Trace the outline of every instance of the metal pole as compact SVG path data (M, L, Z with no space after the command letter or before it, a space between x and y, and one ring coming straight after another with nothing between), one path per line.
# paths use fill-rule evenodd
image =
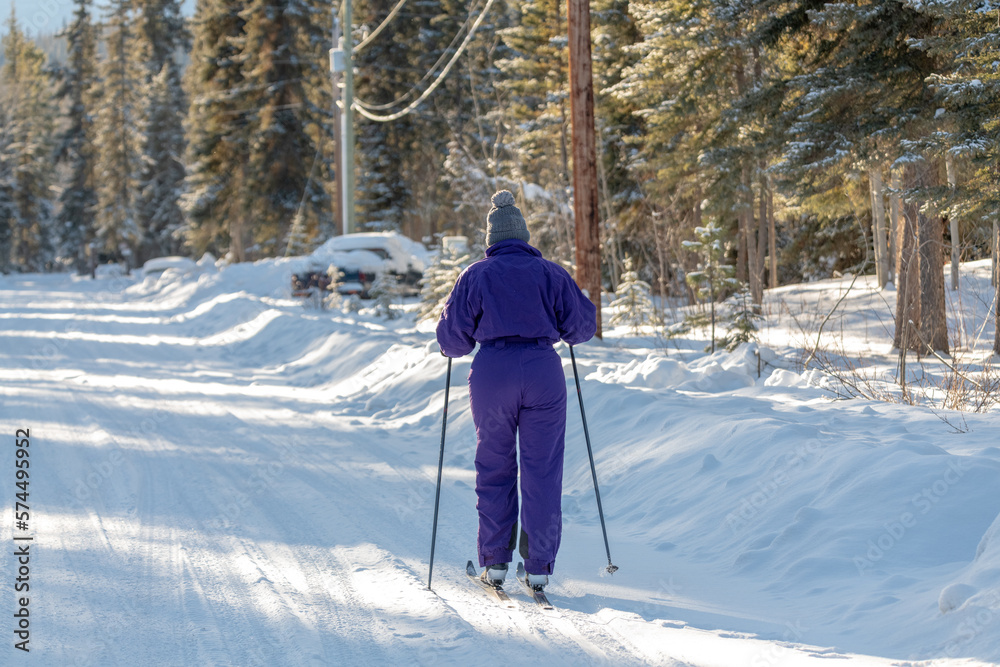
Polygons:
M613 574L618 568L612 562L602 506L601 497L598 485L596 469L589 434L582 396L581 386L574 353L573 347L571 344L569 347L583 424L583 428L594 482L596 498L608 561L608 565L606 571Z
M431 590L431 583L432 579L437 530L439 511L439 505L442 482L443 464L449 396L451 371L452 369L452 358L449 356L447 365L446 384L442 422L441 439L438 468L435 501L434 508L432 534L432 540L428 579L428 589Z
M338 233L343 233L345 226L343 215L343 194L344 189L343 176L343 160L341 156L343 148L342 123L342 116L340 107L341 93L341 71L338 66L337 60L342 52L342 38L338 11L334 8L333 14L332 47L330 57L330 61L333 102L332 107L333 120L332 124L335 153L335 165L334 172L336 197L334 204L335 218L338 224Z
M355 178L354 165L353 89L353 19L352 0L344 0L344 53L345 61L343 95L342 133L344 149L342 153L343 187L342 197L343 205L343 232L346 234L355 232L354 199Z

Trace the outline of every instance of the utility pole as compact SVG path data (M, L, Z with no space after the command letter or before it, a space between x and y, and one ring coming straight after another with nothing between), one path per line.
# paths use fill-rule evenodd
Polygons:
M355 186L354 155L353 91L353 19L352 0L343 0L342 6L343 16L343 35L340 42L340 48L331 53L331 65L335 70L342 67L343 79L340 114L341 118L340 140L338 144L339 161L338 170L340 174L338 180L340 186L342 233L346 234L355 232L354 197Z
M577 281L581 289L586 290L597 309L597 337L602 337L601 307L601 252L598 203L597 161L594 108L589 0L568 0L569 55L574 203L576 242Z
M330 69L332 89L332 95L333 137L336 157L334 170L335 188L334 214L339 233L343 235L346 224L344 217L343 196L344 188L341 152L343 145L342 126L342 116L340 108L341 92L341 82L343 67L343 51L341 47L341 31L337 9L332 9L333 18L332 41L333 47L330 51Z

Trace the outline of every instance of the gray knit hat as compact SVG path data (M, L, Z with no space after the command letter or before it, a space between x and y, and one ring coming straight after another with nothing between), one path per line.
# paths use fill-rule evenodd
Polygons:
M488 247L499 241L510 239L518 239L528 243L530 235L525 220L519 208L515 206L515 200L513 194L507 190L501 190L493 195L491 199L492 207L487 216L486 246Z

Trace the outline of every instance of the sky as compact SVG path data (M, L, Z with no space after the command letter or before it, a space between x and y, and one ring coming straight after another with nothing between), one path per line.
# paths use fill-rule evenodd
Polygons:
M16 12L19 22L29 35L54 33L71 20L74 4L73 0L0 0L0 14L4 25L0 29L0 34L6 34L6 21L10 14L12 6ZM182 0L185 14L192 15L195 5L195 0ZM100 6L104 4L104 0L99 0L94 3L94 15L101 15Z

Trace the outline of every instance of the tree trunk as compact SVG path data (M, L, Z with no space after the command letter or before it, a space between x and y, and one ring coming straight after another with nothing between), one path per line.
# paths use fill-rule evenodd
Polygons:
M921 213L919 202L913 205L917 223L916 238L919 271L919 297L919 320L914 320L920 335L915 342L920 354L926 354L930 350L948 352L948 345L943 266L944 249L943 236L943 225L941 219L935 215L926 215ZM918 188L926 188L932 185L933 174L931 164L925 160L913 167L914 180L911 185Z
M920 267L921 299L919 328L923 339L932 350L948 354L949 350L943 265L944 251L944 223L938 216L918 214L919 263ZM924 345L923 353L929 352Z
M772 289L779 287L777 261L776 238L776 228L774 210L773 183L771 177L768 175L767 202L768 234L769 256L770 260L769 277L769 284Z
M994 219L993 224L993 257L991 283L995 287L1000 285L1000 223Z
M897 280L898 272L899 248L898 243L899 239L900 217L901 210L899 193L902 187L899 168L891 170L890 175L891 190L890 201L889 257L890 259L888 280L893 281Z
M1000 267L1000 226L997 221L993 221L993 256L994 278L994 286L995 334L993 350L995 354L1000 355L1000 280L996 273Z
M960 235L958 218L949 215L951 243L951 290L959 290ZM951 191L954 192L957 184L957 179L953 156L949 153L946 153L946 168L948 184Z
M764 165L762 162L759 166L759 211L757 225L757 243L756 284L758 292L752 295L754 304L762 304L764 291L766 284L765 278L766 258L766 252L768 248L767 185L767 179L764 169Z
M889 269L889 259L887 255L884 200L884 189L880 166L876 165L869 168L869 173L872 207L873 245L875 260L877 281L880 289L884 289L888 281Z
M741 209L738 213L738 242L736 272L736 279L741 282L748 282L747 255L748 251L747 235L748 222L747 224L745 212Z
M920 343L915 334L910 328L910 323L919 324L920 318L920 274L917 250L917 205L908 203L898 220L897 239L898 255L896 261L897 298L893 347L903 350L904 343L909 350L920 350ZM912 179L909 172L913 172L913 167L907 167L908 176Z
M758 225L755 219L753 191L751 169L748 165L743 165L741 177L743 197L741 209L744 219L744 226L746 241L746 259L750 291L755 304L760 302L758 295L763 293L760 289L759 260L759 246L757 237Z

